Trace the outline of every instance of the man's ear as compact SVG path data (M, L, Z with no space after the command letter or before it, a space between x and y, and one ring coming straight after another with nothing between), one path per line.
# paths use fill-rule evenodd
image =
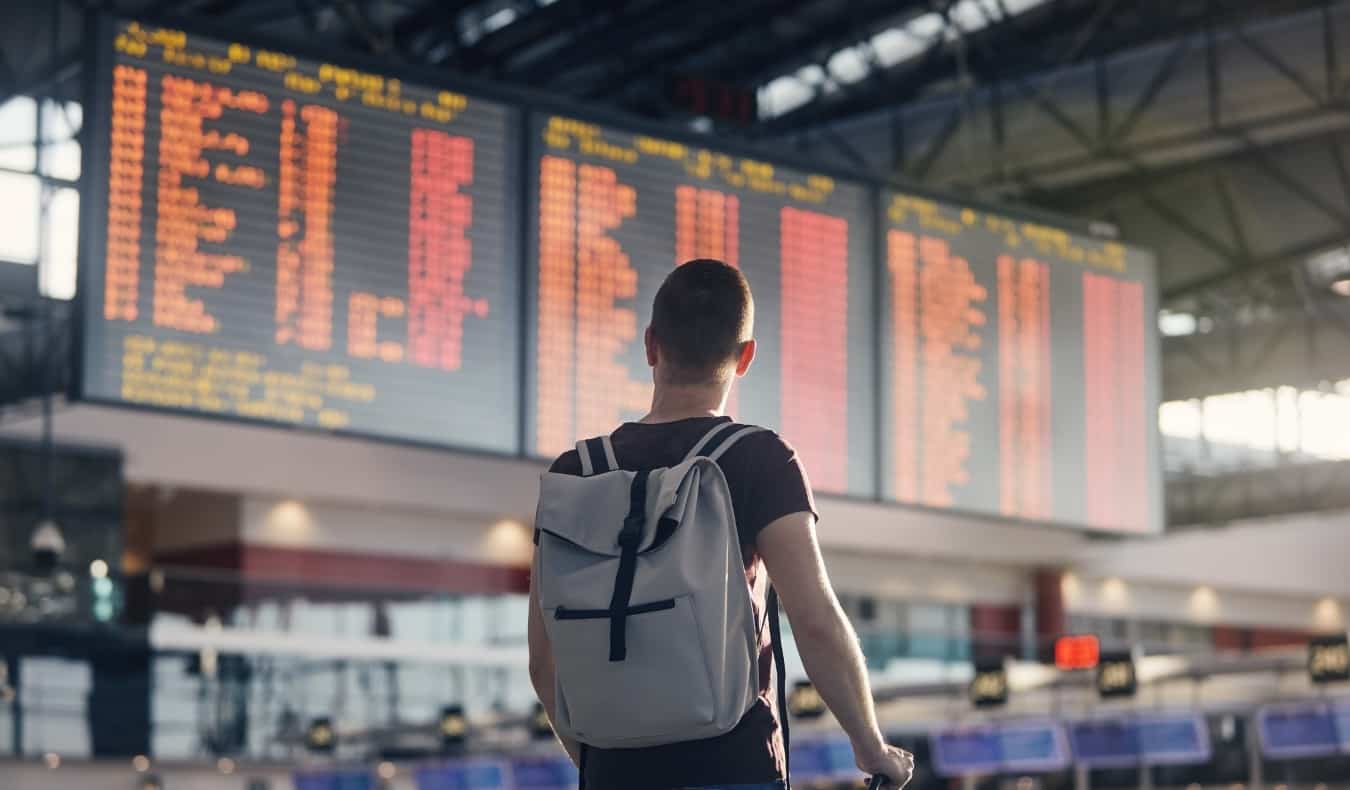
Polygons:
M742 344L740 355L737 361L735 372L736 376L740 377L746 375L755 358L757 347L756 341L752 339Z
M644 338L644 342L648 367L656 367L659 358L657 345L650 325L645 331Z

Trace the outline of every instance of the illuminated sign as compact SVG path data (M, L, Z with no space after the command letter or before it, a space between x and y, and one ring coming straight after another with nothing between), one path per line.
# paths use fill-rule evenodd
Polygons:
M1190 713L1161 713L1140 715L1129 718L1113 718L1073 723L1069 729L1075 760L1093 768L1118 768L1137 765L1143 762L1158 765L1176 765L1206 763L1211 757L1211 746L1208 726L1202 716Z
M530 724L530 730L533 737L546 739L553 737L554 733L551 722L545 709L542 704L536 703L535 709L531 717Z
M1097 666L1100 655L1100 646L1098 638L1094 635L1062 636L1055 643L1055 666L1062 670L1073 670L1090 669Z
M443 747L453 747L461 745L467 740L468 722L463 707L459 705L453 705L442 708L438 726L438 733Z
M1069 762L1068 740L1060 723L1045 721L1016 721L990 726L980 726L938 731L929 737L935 771L943 777L957 777L976 774L1049 772L1063 770Z
M974 676L969 687L970 698L976 707L992 707L1006 704L1009 694L1007 674L1002 659L996 661L977 661Z
M312 720L307 730L305 742L307 747L311 752L320 753L332 753L336 747L337 738L331 718L325 717L320 717Z
M825 702L813 684L808 681L798 681L789 694L788 703L789 712L794 716L801 718L815 718L825 715L827 708Z
M1350 647L1346 635L1318 637L1311 640L1309 645L1308 664L1309 673L1312 681L1319 684L1350 681Z
M1137 689L1137 679L1133 657L1129 652L1109 653L1102 655L1097 666L1096 681L1099 695L1104 698L1133 696Z

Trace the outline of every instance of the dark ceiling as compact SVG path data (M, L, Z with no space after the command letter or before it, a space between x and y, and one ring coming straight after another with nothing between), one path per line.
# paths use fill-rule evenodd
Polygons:
M864 79L819 90L811 101L744 131L752 137L794 131L949 90L962 81L1016 77L1176 35L1202 26L1250 21L1317 5L1316 0L1050 0L1036 4L1003 0L943 0L441 0L126 0L90 5L131 14L192 18L231 32L253 32L305 44L543 89L556 94L661 119L684 114L669 102L667 86L673 75L701 75L750 90L811 64L824 64L833 53L925 15L936 15L946 26L912 57L883 67L875 61ZM85 3L13 0L6 2L0 38L0 95L54 75L63 58L78 57L78 36ZM961 32L958 16L962 10L978 14L980 29Z

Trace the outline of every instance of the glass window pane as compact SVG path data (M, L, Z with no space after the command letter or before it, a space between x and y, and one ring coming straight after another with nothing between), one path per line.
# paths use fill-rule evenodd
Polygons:
M36 154L34 144L36 128L36 104L30 97L18 96L0 105L0 167L32 171L36 166Z
M36 260L38 245L38 220L41 192L39 179L35 176L0 172L0 229L0 259L30 263Z
M76 139L82 120L81 106L74 102L59 102L48 100L43 103L42 119L43 131L42 138L44 146L41 157L41 172L47 175L72 180L79 179L81 164L81 148Z
M51 193L46 220L43 257L39 271L39 289L43 295L56 299L71 299L75 295L76 285L79 197L77 190L70 188L58 188Z

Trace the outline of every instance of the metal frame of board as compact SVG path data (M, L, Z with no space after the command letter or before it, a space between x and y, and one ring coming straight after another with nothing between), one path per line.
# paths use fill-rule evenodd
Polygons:
M888 188L939 202L966 207L1005 218L1044 224L1082 236L1125 244L1116 234L1101 234L1102 223L1021 206L1007 206L945 192L897 178L838 166L825 166L764 147L710 137L600 107L562 100L544 93L450 74L443 70L389 62L345 52L336 57L312 47L259 34L214 26L209 29L198 21L162 15L111 14L93 10L86 16L82 81L87 119L107 118L110 90L98 84L95 75L110 73L113 41L109 33L117 19L167 27L205 38L238 41L306 58L371 71L428 87L458 91L470 97L508 105L519 128L518 140L507 147L521 157L516 175L521 194L515 202L520 303L515 364L520 398L514 427L517 441L514 453L436 442L427 442L348 430L335 430L225 414L208 414L88 396L84 391L83 366L88 269L104 250L104 235L98 232L98 218L106 214L107 168L99 165L107 158L110 128L96 121L86 128L83 140L77 281L71 350L74 357L69 397L74 400L152 413L247 424L403 446L452 451L478 457L539 461L549 459L525 453L531 379L529 310L535 287L531 275L535 241L529 228L537 203L529 161L534 148L529 132L535 115L561 115L613 128L617 131L648 135L855 183L870 191L872 239L863 243L870 253L874 288L873 353L868 361L873 367L873 421L879 427L886 400L881 373L884 361L880 340L882 296L882 193ZM1151 529L1143 533L1099 528L1076 522L1012 518L976 511L899 502L882 497L882 444L879 438L871 449L874 472L871 495L829 493L824 497L1005 524L1061 528L1091 534L1156 534L1163 526L1157 513ZM1161 491L1162 462L1160 441L1152 470ZM1159 371L1152 405L1159 403L1161 391ZM1156 277L1148 303L1157 304ZM1147 247L1128 245L1150 253L1156 274L1156 257Z

